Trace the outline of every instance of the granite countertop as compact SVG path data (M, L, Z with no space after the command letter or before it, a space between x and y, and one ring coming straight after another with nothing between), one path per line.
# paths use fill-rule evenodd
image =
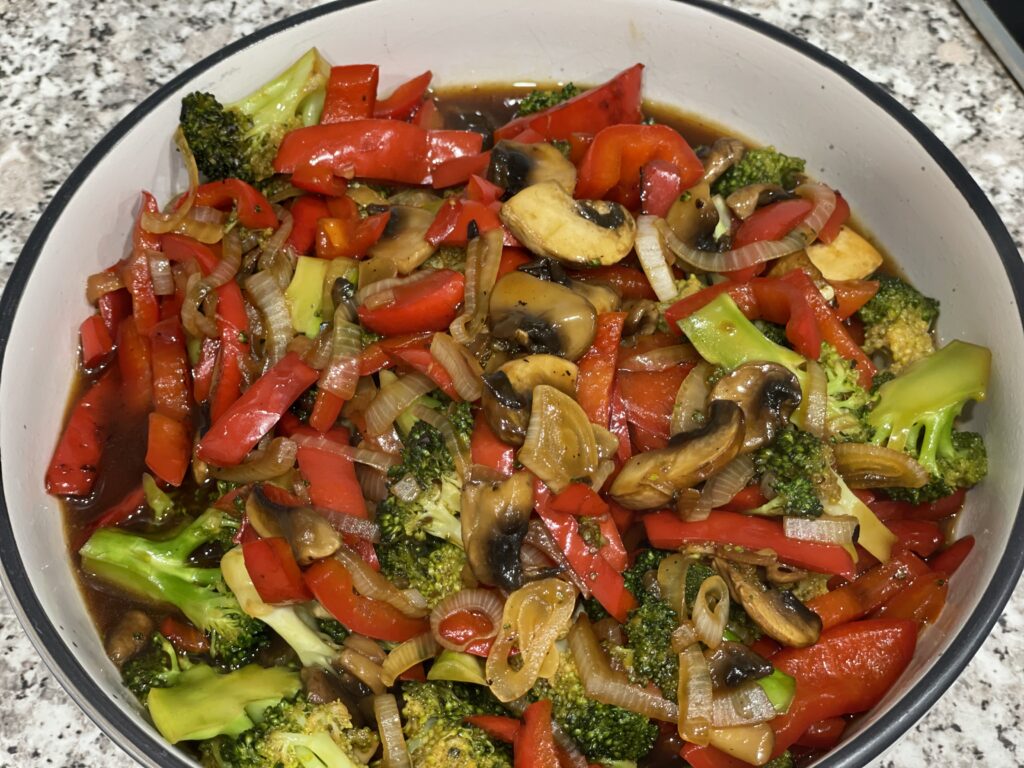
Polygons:
M34 222L62 181L97 140L144 97L174 75L225 44L269 22L315 4L310 0L287 3L184 0L174 3L134 0L78 2L71 0L0 2L0 116L0 284L4 281ZM1019 247L1024 241L1024 96L951 0L728 0L727 4L759 16L824 48L883 86L927 124L960 159L991 198ZM1024 586L1016 594L977 657L935 708L875 766L1018 766L1024 764L1021 688L1024 684ZM4 594L0 598L0 766L84 766L129 767L133 762L86 717L57 684L27 640Z

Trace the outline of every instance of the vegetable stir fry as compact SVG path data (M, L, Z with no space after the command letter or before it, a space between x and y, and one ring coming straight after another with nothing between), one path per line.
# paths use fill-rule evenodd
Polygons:
M954 517L987 468L984 439L957 426L963 409L987 395L990 351L961 340L939 346L932 333L940 305L888 271L878 250L849 224L850 206L838 191L805 175L804 160L724 136L696 146L643 108L640 63L593 89L568 85L506 100L499 120L451 112L423 73L382 97L376 65L331 66L313 49L273 80L232 104L204 92L185 96L175 137L190 186L162 204L145 192L126 257L87 281L94 312L81 326L82 385L45 476L48 491L66 499L73 551L88 588L117 595L118 612L98 619L108 653L162 735L213 768L411 767L530 768L687 764L696 768L802 764L838 744L852 716L873 708L907 667L920 632L936 620L973 538L955 539Z

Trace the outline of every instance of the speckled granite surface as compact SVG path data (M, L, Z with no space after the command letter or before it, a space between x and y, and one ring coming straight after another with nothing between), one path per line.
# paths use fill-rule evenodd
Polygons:
M100 137L146 95L175 74L232 39L314 3L306 0L288 3L181 0L175 4L147 1L0 0L0 251L0 281L4 280L35 220L66 175ZM878 82L918 115L958 156L990 196L1020 247L1024 238L1024 98L951 0L731 0L727 4L760 16L826 49ZM975 766L1007 768L1024 764L1021 688L1024 684L1024 587L1019 589L1003 617L967 671L929 715L876 766ZM18 624L5 597L0 594L0 766L130 766L132 762L77 709L42 664Z

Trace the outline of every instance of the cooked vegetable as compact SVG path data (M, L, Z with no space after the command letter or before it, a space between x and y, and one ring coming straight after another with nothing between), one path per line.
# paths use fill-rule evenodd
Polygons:
M743 187L754 184L777 184L786 189L794 188L805 169L805 160L785 155L768 146L768 148L747 150L741 157L719 176L713 187L714 193L727 196Z
M859 310L858 315L865 325L864 350L870 354L877 352L886 352L892 358L892 370L897 373L936 350L931 331L939 313L939 302L925 296L900 278L880 274L880 288L873 298Z
M556 90L549 90L535 89L528 94L518 103L516 111L516 117L521 117L546 110L576 96L582 91L571 82Z
M806 251L808 257L826 280L833 281L860 280L872 275L882 264L883 260L881 255L871 243L847 226L843 226L836 237L829 243L816 243L808 247Z

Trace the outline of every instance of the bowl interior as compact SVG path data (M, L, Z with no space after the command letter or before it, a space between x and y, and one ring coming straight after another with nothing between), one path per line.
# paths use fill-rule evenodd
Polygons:
M106 657L74 584L55 501L44 494L42 476L60 425L73 371L79 322L90 309L84 298L85 277L122 257L142 187L164 199L186 184L170 140L181 95L194 89L211 90L228 101L270 77L312 45L334 63L373 61L381 65L383 90L430 67L438 84L566 80L596 83L639 60L646 64L644 96L706 117L753 138L807 158L809 171L843 192L862 221L921 289L942 299L941 337L967 339L993 348L995 377L987 403L975 410L973 427L985 430L991 458L991 477L972 493L958 532L979 537L970 565L952 581L948 604L938 624L923 634L914 663L878 709L858 724L829 764L855 759L857 735L879 720L902 721L900 733L917 717L894 705L943 657L983 597L1007 545L1023 491L1013 458L1023 454L1022 435L1012 419L985 415L1021 413L1019 389L1012 384L1024 378L1024 335L1015 295L994 241L1010 243L997 219L991 235L972 209L972 202L994 215L980 197L970 202L957 184L900 121L834 69L819 64L800 51L717 10L659 0L521 0L514 4L482 4L469 0L448 0L444 13L416 0L381 0L348 8L326 7L213 61L130 119L104 157L90 156L78 187L60 193L66 205L46 236L38 231L22 259L3 308L10 313L18 288L22 288L0 378L0 457L12 540L3 543L9 576L15 546L25 570L13 580L17 599L33 591L46 617L26 611L33 634L55 644L49 622L80 662L85 677L72 685L81 704L93 684L111 699L85 706L104 723L129 717L154 738ZM145 763L171 765L181 758L141 748L113 735Z

